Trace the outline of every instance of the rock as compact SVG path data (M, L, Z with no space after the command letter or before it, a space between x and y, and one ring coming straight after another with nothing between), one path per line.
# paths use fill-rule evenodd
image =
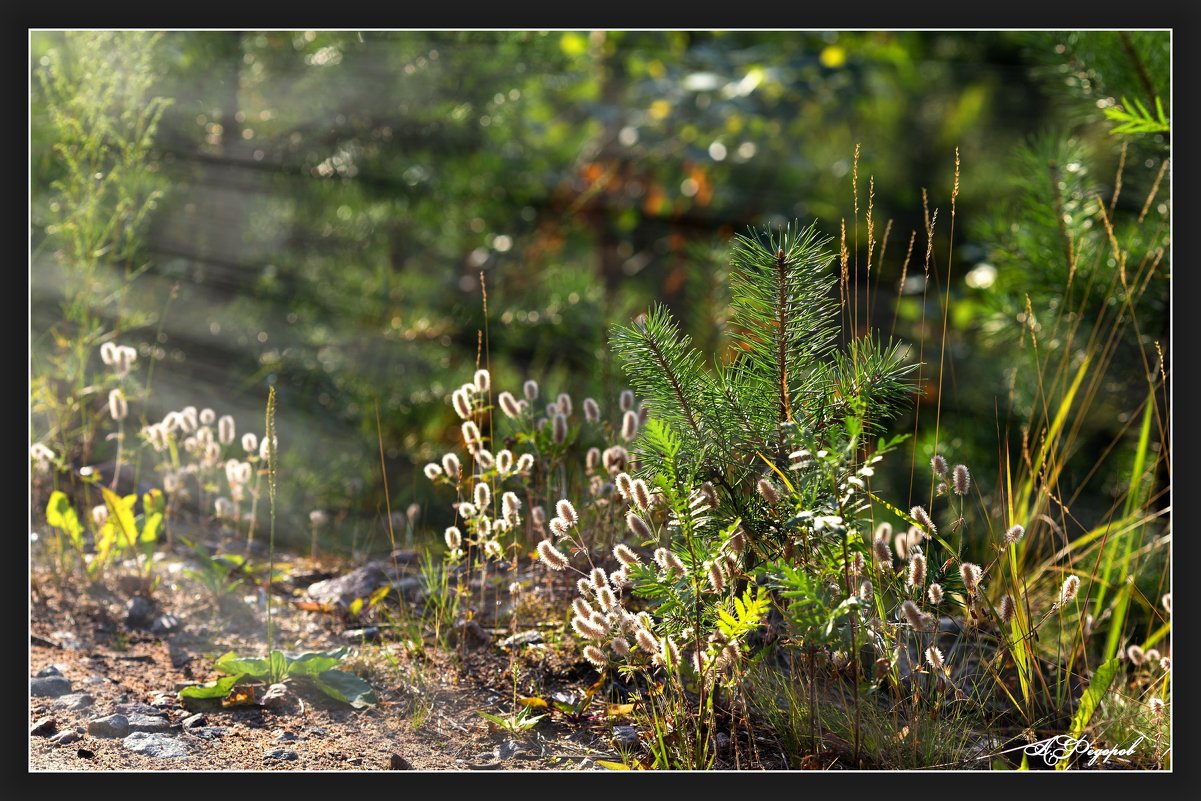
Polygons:
M498 647L507 649L520 646L543 643L543 637L542 633L536 630L521 632L506 638L498 643Z
M267 752L264 756L265 759L270 759L291 761L295 761L299 758L296 751L290 750L280 747Z
M51 636L59 643L60 647L66 650L80 650L84 645L72 631L60 630L51 633Z
M85 693L72 693L58 698L51 706L55 709L59 709L72 712L78 712L90 707L94 704L94 697Z
M134 732L130 734L123 740L123 744L126 749L152 757L159 758L175 759L186 758L188 751L187 747L181 742L169 736L159 733Z
M531 750L525 745L515 740L508 740L498 745L494 752L496 760L509 760L515 758L528 758L532 756Z
M267 688L259 702L265 707L276 709L282 708L290 704L292 700L287 686L283 684L272 684Z
M184 730L199 728L205 726L207 723L207 717L202 713L197 713L187 717L182 720L181 725Z
M637 730L634 726L626 725L621 725L613 727L612 742L615 747L628 749L638 747L640 743L640 739Z
M412 765L405 758L398 754L392 753L390 757L389 770L413 770Z
M48 737L57 731L57 723L53 717L46 716L39 719L34 723L30 730L30 736Z
M39 670L34 676L41 678L53 676L62 676L63 674L57 666L52 665Z
M733 742L731 737L727 734L723 732L718 732L715 736L715 747L718 754L723 755L730 753L732 749Z
M354 765L361 765L363 761L361 757L354 756L356 757L350 757L346 759L346 763Z
M357 598L368 598L377 588L391 584L391 578L377 565L373 563L352 571L342 576L317 582L308 587L307 594L316 601L347 606Z
M50 742L56 746L64 745L76 742L81 739L81 735L78 730L69 729L58 733L50 738Z
M84 683L91 685L101 684L105 682L105 678L99 675L91 675L84 680Z
M125 624L128 629L149 629L155 618L155 608L152 602L140 595L134 597L127 603L126 608Z
M231 730L226 727L197 727L190 729L185 729L186 733L201 739L208 740L213 740L223 736Z
M113 709L116 713L128 716L133 715L157 716L162 717L166 715L162 711L152 706L138 702L117 703Z
M479 647L489 645L492 640L491 634L482 628L479 623L474 620L461 621L455 628L456 640L460 637L465 638L464 640L468 647Z
M380 637L380 628L373 626L368 627L351 629L342 632L341 639L346 642L353 644L357 644L362 642L377 641Z
M77 749L77 757L87 759L92 759L95 755L93 751L83 748Z
M172 730L172 725L168 719L164 717L139 714L133 714L128 716L128 727L130 732L155 733L162 733Z
M300 735L294 732L286 731L277 731L274 736L275 740L283 742L294 742L303 739Z
M50 675L43 677L35 677L30 680L30 695L36 697L61 697L72 692L71 682L61 675Z
M125 737L129 732L129 719L123 714L113 714L90 721L86 730L91 736L105 738L116 738Z
M166 613L156 617L150 625L150 631L155 634L162 635L173 632L179 628L181 624L181 620L175 615L171 613Z

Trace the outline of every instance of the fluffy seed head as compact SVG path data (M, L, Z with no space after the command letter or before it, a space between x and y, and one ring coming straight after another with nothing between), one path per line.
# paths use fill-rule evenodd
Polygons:
M1134 666L1141 666L1144 662L1146 658L1144 650L1139 645L1130 645L1126 651L1126 656Z
M931 603L936 606L942 603L943 597L943 590L940 584L936 583L932 583L928 589L927 596Z
M708 568L707 575L710 586L715 593L720 593L724 590L725 582L724 576L717 562L712 562Z
M677 666L680 661L680 654L677 646L673 639L669 636L665 636L661 639L660 660L664 665Z
M957 464L953 471L952 484L954 491L957 495L963 496L967 496L970 486L970 474L968 468L962 464Z
M180 411L181 421L182 427L186 433L191 433L196 431L199 426L198 409L193 406L188 406Z
M1010 624L1016 612L1016 603L1014 599L1011 595L1007 594L1002 598L999 610L1000 620L1006 625Z
M474 421L468 420L461 425L461 432L465 445L470 448L480 443L481 437L479 429Z
M639 428L639 422L637 413L630 411L626 411L623 415L621 430L621 435L622 439L628 442L634 439L637 435Z
M926 510L921 505L916 505L910 509L910 516L919 524L925 528L928 532L932 533L936 532L936 528Z
M930 646L925 650L926 659L931 668L935 671L940 673L944 671L944 660L942 652L936 646Z
M616 597L612 589L607 585L598 589L596 595L598 601L603 611L608 612L617 606L617 602Z
M591 572L589 577L594 590L597 591L607 586L607 574L602 568L596 567Z
M586 595L594 595L593 588L590 580L588 577L584 577L577 580L577 589L581 596Z
M111 418L115 421L121 421L127 416L128 408L126 400L123 393L120 389L113 389L108 396L108 405Z
M602 452L602 463L607 472L614 474L625 469L626 465L629 460L629 455L625 448L621 446L613 446Z
M463 420L469 420L473 414L472 405L470 397L461 387L452 393L451 397L453 409L458 417Z
M776 489L770 481L765 478L760 478L757 483L757 489L759 493L769 504L774 506L779 503L779 495Z
M914 554L910 557L907 581L907 585L912 588L919 588L923 586L925 582L926 572L926 561L924 556L919 552Z
M1069 603L1075 599L1079 589L1080 580L1077 576L1071 575L1066 578L1061 587L1058 599L1057 605L1061 607Z
M599 448L595 447L588 448L586 455L586 469L588 473L594 472L601 462L601 452Z
M517 460L515 471L516 473L524 475L528 473L534 466L534 458L532 454L526 453L520 455Z
M645 481L639 478L632 481L631 484L633 502L638 508L644 511L649 510L652 502L650 491Z
M1170 615L1171 613L1171 593L1166 593L1161 599L1161 603L1166 612Z
M554 415L552 433L553 439L556 444L562 444L566 439L568 431L568 425L566 416L561 413Z
M444 471L447 476L453 479L457 479L460 475L461 471L461 464L456 454L452 453L446 453L442 459L442 466Z
M623 472L617 475L615 479L615 486L618 492L623 499L630 500L632 493L632 481L630 477L627 473Z
M235 431L235 422L233 417L229 415L224 415L218 421L218 440L223 445L228 445L234 442L236 434Z
M550 521L549 526L551 533L560 538L567 536L568 532L567 522L560 517L555 517Z
M501 510L503 517L511 522L517 517L522 504L515 492L507 491L502 496Z
M614 546L613 553L614 557L623 565L628 566L642 563L640 558L636 552L622 542Z
M1015 545L1025 536L1025 528L1019 524L1015 524L1008 529L1005 533L1004 538L1007 545Z
M686 573L686 568L680 559L672 552L666 548L661 547L654 552L654 560L664 572L668 572L674 569L682 574Z
M1154 662L1156 663L1161 661L1161 654L1156 648L1150 648L1145 651L1145 658L1147 662Z
M459 513L463 518L468 519L475 518L480 512L474 504L470 502L460 502L457 507Z
M627 640L621 637L616 637L610 645L616 655L624 657L629 654L630 646Z
M636 513L631 511L627 514L626 519L627 525L633 534L641 540L644 541L651 538L652 534L646 522Z
M556 549L552 542L548 540L544 540L538 544L537 549L539 555L542 561L552 570L560 571L566 568L568 564L568 560L566 556Z
M109 514L107 504L100 504L93 507L91 511L91 516L94 523L98 526L102 526L107 522Z
M570 395L564 392L559 394L556 400L557 405L560 413L566 416L571 416L573 409L573 404Z
M586 421L590 423L598 423L600 420L600 407L593 398L589 397L583 401L583 409Z
M216 518L230 518L234 516L235 511L235 507L233 503L230 499L223 497L218 497L215 501L214 505Z
M561 499L556 504L556 512L564 521L568 527L573 527L578 524L578 516L574 507L570 501L566 499Z
M249 454L253 453L257 450L258 444L257 436L251 432L242 435L241 442L244 451Z
M523 393L528 402L532 402L538 398L539 394L539 385L535 380L529 379L524 382L523 387Z
M460 549L462 542L462 536L460 530L456 527L452 526L447 528L444 533L444 537L447 547L452 550Z
M865 566L865 560L862 552L857 551L852 558L850 566L850 571L852 575L859 576L863 574Z
M476 391L482 394L487 393L490 388L490 372L486 369L479 369L475 371L473 381Z
M872 597L874 589L873 585L870 579L865 579L860 584L858 591L858 597L863 600L867 600Z
M502 391L498 397L498 404L507 418L514 419L520 416L521 411L516 398L508 391Z
M573 609L577 617L588 619L595 611L589 603L583 597L576 597L572 603Z
M1165 672L1170 672L1171 668L1171 662L1170 657L1164 657L1160 658L1160 665L1161 669Z
M655 653L658 649L658 644L653 634L646 627L639 627L635 633L635 639L639 647L648 653Z
M490 488L487 483L481 481L475 485L474 492L474 498L476 506L482 509L490 507L492 498Z
M486 470L492 468L495 464L495 457L488 449L480 448L475 451L474 456L479 465Z
M439 464L431 462L425 465L423 469L426 476L431 481L436 480L443 475L443 469Z
M586 618L576 617L572 621L572 627L578 634L586 639L597 640L603 640L607 633L607 627L603 625L598 625L595 621L595 617Z
M1161 718L1164 713L1164 701L1158 697L1152 697L1148 702L1148 706L1152 713L1157 718Z
M886 541L892 537L893 531L893 527L890 522L885 521L880 523L877 527L874 534L874 539L882 539Z
M877 539L873 541L873 552L877 565L885 569L891 569L893 565L892 554L888 544L885 539Z
M484 552L486 557L499 560L499 559L503 558L503 548L499 542L493 538L484 542Z
M901 606L901 613L913 628L920 630L925 630L925 617L916 604L911 600L905 600Z
M936 454L931 460L931 467L934 475L944 479L947 476L948 464L944 457Z
M976 594L979 583L982 577L982 570L978 565L968 562L963 562L960 566L960 574L965 587L971 596Z
M104 342L100 348L100 353L103 363L107 366L111 366L115 365L118 359L118 346L111 342Z
M629 389L625 389L620 393L619 402L620 408L623 412L632 410L634 405L635 399L633 391Z

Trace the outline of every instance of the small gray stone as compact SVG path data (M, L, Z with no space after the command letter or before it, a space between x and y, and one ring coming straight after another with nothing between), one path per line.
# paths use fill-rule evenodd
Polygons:
M620 725L613 728L612 742L616 747L629 749L637 747L640 741L637 730L634 726L626 725Z
M49 676L32 678L30 682L30 695L36 697L60 697L71 693L72 689L70 681L60 675Z
M74 712L79 712L93 705L95 700L92 696L85 693L75 693L62 696L55 701L52 705L53 708Z
M290 750L280 747L267 752L264 756L265 759L272 759L290 761L294 761L298 759L298 755L296 751Z
M191 729L203 727L207 724L207 717L202 713L196 713L183 719L181 723L183 729Z
M161 635L173 632L179 628L181 624L181 620L175 615L171 613L165 613L155 618L149 627L152 633Z
M301 740L302 738L300 735L294 732L286 731L276 731L273 738L278 741L292 742Z
M536 630L521 632L506 638L498 643L499 648L510 648L527 645L542 643L543 639L542 633Z
M128 716L128 723L129 731L133 732L152 733L163 733L171 730L172 726L169 720L164 717L139 714L132 714Z
M129 732L129 719L123 714L114 714L93 720L88 725L87 730L89 734L95 737L110 738L125 737Z
M197 727L185 730L189 735L206 740L213 740L223 736L231 730L226 727Z
M346 642L353 644L378 640L380 636L380 631L378 627L370 626L370 627L350 629L342 632L341 639Z
M126 749L152 757L173 759L184 758L189 754L185 745L172 737L159 733L134 732L126 737L123 742Z
M106 681L104 677L95 674L86 678L84 681L85 684L93 685L100 684L104 683Z
M53 717L46 716L39 719L31 726L30 732L30 736L48 737L56 732L57 728L57 723Z
M41 678L53 676L62 676L63 674L56 665L51 665L38 671L34 676Z
M150 705L138 702L128 702L115 704L114 711L119 714L130 715L164 716L162 711Z
M146 629L151 626L155 618L155 608L152 602L141 596L135 596L126 604L125 626L132 629Z
M732 751L732 740L730 736L723 732L718 732L715 736L715 746L718 754L724 755Z
M65 745L79 741L82 738L79 732L73 729L69 729L58 733L50 738L51 743L57 746Z
M528 756L530 748L515 740L507 740L499 745L495 750L495 758L499 760L509 760L518 757Z

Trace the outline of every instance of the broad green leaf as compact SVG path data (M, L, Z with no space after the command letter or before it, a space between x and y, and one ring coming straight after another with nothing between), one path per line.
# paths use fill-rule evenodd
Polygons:
M370 684L358 676L344 671L336 670L328 670L311 678L315 684L326 694L355 708L360 709L375 705L378 699Z
M282 682L289 674L289 661L282 651L276 650L272 650L268 657L268 666L272 683Z
M65 493L56 490L51 495L46 508L46 515L47 521L50 525L67 533L73 545L77 550L82 549L84 543L82 538L83 528L74 509Z
M311 652L303 653L290 660L288 671L290 675L305 676L314 676L336 667L349 651L348 647L342 647L333 651L327 652Z
M240 680L244 679L244 674L236 674L223 677L210 683L186 687L180 690L178 694L181 699L211 699L224 698Z
M217 659L213 668L218 672L229 675L244 674L258 680L264 681L270 678L270 665L266 659L259 658L243 659L236 656L235 652L231 651Z

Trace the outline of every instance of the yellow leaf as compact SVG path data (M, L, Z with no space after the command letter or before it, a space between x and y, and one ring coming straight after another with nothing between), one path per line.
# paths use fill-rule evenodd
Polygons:
M607 714L614 717L619 716L626 716L632 714L636 705L632 703L626 703L624 704L607 704Z
M350 616L355 616L359 615L364 604L364 598L355 598L350 604L348 609Z
M233 707L254 705L255 699L253 687L242 685L234 688L226 697L221 699L221 705L226 708Z
M830 45L823 49L819 57L821 63L825 68L835 69L843 66L846 61L846 52L843 48L836 45Z
M597 760L596 764L608 770L623 771L627 771L631 769L622 763L605 760Z
M523 706L529 708L547 708L548 706L547 702L543 699L539 697L520 697L517 702Z

